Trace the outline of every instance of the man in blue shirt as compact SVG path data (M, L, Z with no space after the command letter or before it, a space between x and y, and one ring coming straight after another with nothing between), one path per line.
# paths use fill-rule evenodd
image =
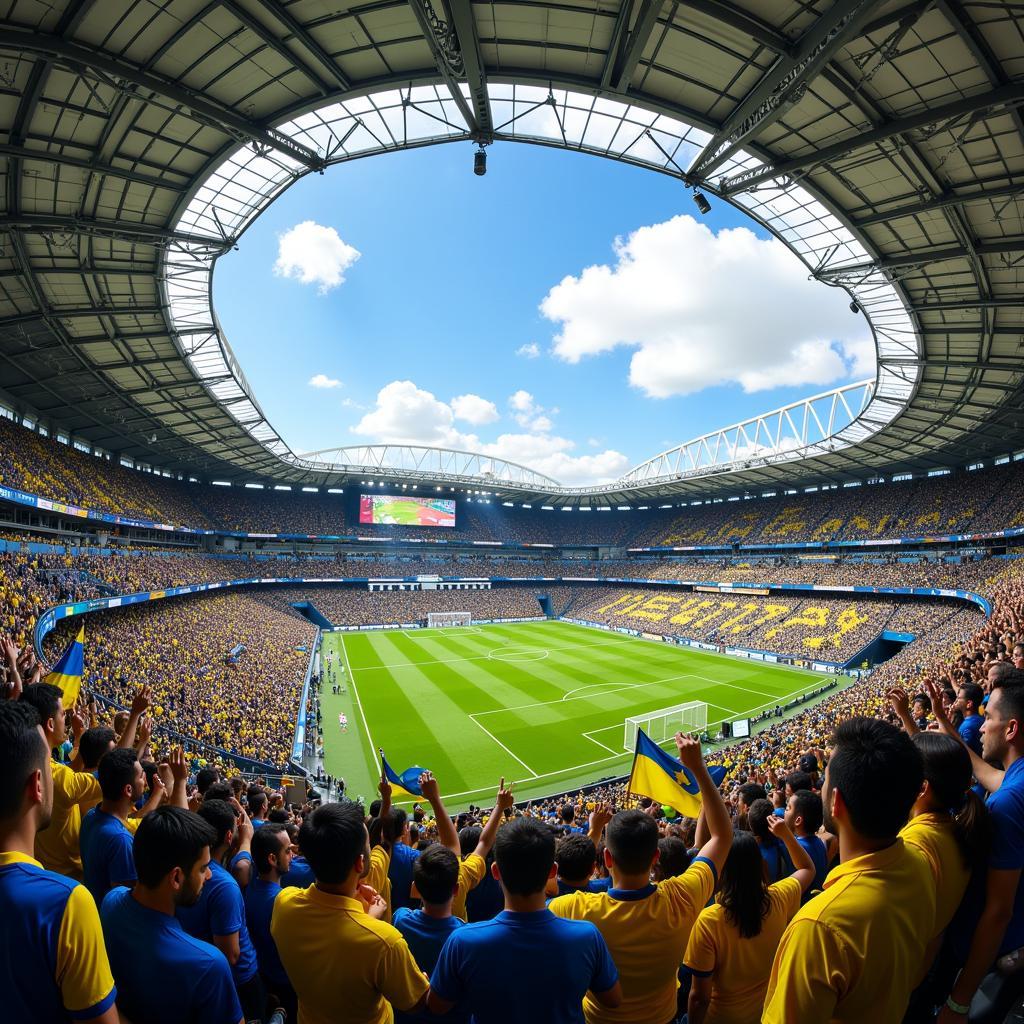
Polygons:
M257 957L247 927L241 888L224 863L230 853L234 852L237 838L249 839L251 828L246 815L236 821L235 810L225 800L205 799L197 812L214 830L217 840L211 845L210 876L196 904L187 906L179 905L175 915L190 935L215 945L227 958L246 1020L262 1020L266 1009L266 991L258 972Z
M545 907L545 885L555 874L555 837L550 827L530 818L519 818L504 826L497 835L493 871L505 893L505 910L492 920L459 928L448 938L433 973L427 999L431 1012L444 1013L456 1006L471 1013L476 1024L522 1024L583 1024L582 1000L588 989L600 1004L614 1009L623 1000L617 973L601 933L589 922L558 919Z
M119 1003L129 1020L159 1024L241 1024L242 1012L227 960L219 949L186 933L175 916L176 908L196 905L209 878L210 847L216 840L214 829L197 814L175 806L163 806L147 815L136 832L134 850L138 879L133 889L115 888L106 896L101 909L101 920L115 978L119 986Z
M49 748L36 710L28 701L0 700L0 919L2 923L4 956L0 958L1 1017L4 1021L47 1022L89 1021L93 1024L117 1024L116 993L95 905L87 889L71 879L47 870L33 857L36 833L50 824L53 802L53 784Z
M145 775L135 750L116 747L103 756L98 765L98 780L103 798L100 805L90 810L81 821L80 845L85 883L99 906L108 892L116 886L130 886L137 876L132 853L132 835L126 824L128 817L145 788Z
M297 998L278 953L277 947L271 934L271 924L274 902L281 889L281 876L289 870L292 859L292 841L284 825L265 824L255 830L251 843L251 852L256 874L244 890L245 915L250 936L256 951L259 970L266 988L276 1003L285 1008L288 1021L295 1021L297 1014Z
M792 794L787 803L784 820L796 837L798 843L808 853L815 867L815 878L803 896L803 903L811 898L814 893L821 890L828 872L828 860L826 846L817 834L823 822L823 807L820 795L807 789L801 789Z
M564 836L558 841L556 855L558 872L556 880L557 896L577 891L598 892L607 892L611 885L611 878L595 879L593 875L596 864L596 847L590 836L571 833Z
M981 732L983 756L970 752L975 778L990 794L987 804L992 831L992 843L984 879L974 878L949 929L956 955L963 965L939 1018L940 1024L962 1024L983 979L994 969L997 958L1024 946L1024 886L1020 885L1024 861L1024 686L1016 682L992 688ZM1024 990L1024 972L1017 972L997 985L997 994L984 1016L972 1015L971 1020L1002 1021ZM943 711L935 711L940 728L949 735L959 736ZM940 708L937 691L932 683L933 705ZM1002 771L992 764L1002 764Z
M971 751L980 756L982 752L981 729L984 719L980 712L984 698L984 693L981 687L974 683L967 683L960 686L954 708L958 709L964 718L958 728L959 735Z

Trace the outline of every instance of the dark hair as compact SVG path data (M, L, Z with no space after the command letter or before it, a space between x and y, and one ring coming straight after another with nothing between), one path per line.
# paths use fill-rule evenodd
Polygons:
M738 794L739 798L748 808L757 800L765 797L765 789L763 785L756 783L747 783L739 787Z
M1012 680L1007 682L1001 681L994 689L993 693L998 692L998 700L1000 711L1004 719L1016 719L1024 728L1024 685ZM1024 673L1018 674L1024 679Z
M989 668L993 668L997 669L997 676L996 681L992 684L994 688L1000 688L1008 686L1017 686L1024 685L1024 672L1018 669L1010 662L998 662Z
M460 829L458 834L460 846L460 853L464 857L473 852L479 843L480 837L482 833L482 828L477 825L467 825Z
M571 882L583 882L591 878L596 862L596 848L591 838L574 832L563 837L558 841L556 849L556 858L559 876Z
M216 768L205 767L200 770L197 775L197 788L200 794L205 795L206 791L219 779L219 774Z
M803 819L803 827L807 833L813 835L820 829L823 821L823 806L820 794L802 788L793 794L794 806L795 813Z
M133 784L135 777L135 766L139 759L135 750L127 748L115 748L103 756L99 762L97 775L102 795L105 800L117 800L121 798L125 787Z
M533 895L544 890L555 860L555 836L551 828L533 819L524 817L515 819L500 829L497 835L494 850L504 888L511 894L524 896Z
M920 732L911 738L923 757L924 776L938 805L953 812L954 833L967 866L972 868L986 861L990 841L990 823L986 806L971 788L973 773L970 755L964 745L951 737L938 732Z
M382 800L378 798L372 801L369 807L368 816L371 818L375 818L379 816L382 805Z
M912 699L912 704L916 703L920 703L928 713L932 708L931 698L923 692L915 693Z
M228 833L233 831L236 826L235 812L232 806L226 801L218 799L211 799L207 796L200 806L197 812L213 829L216 834L216 840L213 847L220 846L225 840Z
M283 808L275 808L270 811L267 816L267 820L271 823L278 824L288 824L290 821L290 815L287 809Z
M12 819L20 811L26 782L35 771L48 771L49 749L39 730L38 714L34 706L22 702L0 701L0 820Z
M413 878L423 902L432 905L442 905L452 898L453 892L458 883L459 865L458 859L452 851L438 844L432 844L413 863Z
M176 806L162 805L146 815L139 824L133 840L133 854L139 885L155 889L172 870L179 868L186 873L190 872L204 849L216 845L215 830L198 814Z
M283 826L275 824L264 824L255 829L251 842L250 850L257 872L261 874L268 872L271 867L269 859L270 855L280 855L282 848L280 837L282 834L287 835L287 831Z
M832 739L833 751L828 765L829 789L840 791L852 825L857 832L870 839L894 838L906 822L923 780L923 757L906 733L883 721L864 717L855 717L842 722L836 729Z
M20 700L35 709L39 717L39 722L46 731L46 722L51 719L56 719L58 712L58 705L64 696L61 687L46 683L35 683L24 688Z
M772 843L774 840L768 827L768 818L774 815L774 806L766 797L755 801L748 809L747 818L749 831L759 840L763 843Z
M797 771L790 774L784 781L784 787L787 786L794 792L801 790L810 790L813 785L813 780L810 774L804 771Z
M252 817L254 812L266 807L268 803L267 797L265 793L262 789L253 787L249 789L247 796L247 804L250 817Z
M737 928L742 938L752 938L761 933L763 921L770 909L770 899L767 886L765 865L755 835L745 831L736 831L726 860L721 873L718 901L723 907L727 920Z
M984 699L984 691L978 684L971 682L965 682L960 685L959 689L964 695L965 700L972 704L979 709Z
M690 852L685 842L676 836L666 836L659 839L658 844L660 855L654 870L659 881L684 874L691 862Z
M85 730L80 737L79 746L79 754L82 760L84 767L90 770L96 768L103 757L111 748L111 744L116 742L116 735L113 729L105 726L97 726Z
M382 816L382 838L387 844L392 845L398 841L401 837L408 819L408 814L403 808L392 806L387 815Z
M299 832L299 845L317 880L330 884L339 884L347 879L358 857L366 853L367 835L362 804L345 800L338 803L323 804L304 820Z
M626 874L638 874L650 869L658 847L659 832L657 824L652 817L638 810L624 810L616 813L607 826L605 839L607 847L616 865Z
M234 798L234 791L230 783L225 780L218 780L211 784L207 789L203 795L204 800L217 800L227 802Z
M146 781L147 788L152 789L154 776L158 775L158 766L155 762L148 760L144 760L141 762Z
M571 825L575 817L575 806L569 803L566 803L559 808L559 818L563 823Z

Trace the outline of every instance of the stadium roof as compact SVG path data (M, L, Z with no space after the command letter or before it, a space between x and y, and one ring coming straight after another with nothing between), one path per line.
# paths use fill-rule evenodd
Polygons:
M724 0L372 0L364 3L263 0L79 0L45 3L27 0L0 23L0 84L5 208L0 216L0 389L16 407L96 446L156 467L208 478L332 484L365 474L375 462L296 457L266 420L217 322L211 303L211 269L260 211L300 175L371 153L441 142L523 141L578 149L646 166L740 206L791 246L823 283L844 287L872 323L880 358L877 380L856 396L841 390L821 397L834 409L825 431L813 401L695 440L644 463L610 488L560 489L523 467L464 465L454 478L490 483L496 494L603 503L657 496L825 482L968 463L1024 447L1024 8L1017 4L952 0L737 3ZM447 479L431 460L455 467L461 453L440 453L387 476Z

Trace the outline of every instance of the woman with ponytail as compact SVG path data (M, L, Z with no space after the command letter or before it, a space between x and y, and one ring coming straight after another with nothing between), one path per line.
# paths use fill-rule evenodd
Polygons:
M911 738L924 758L924 783L911 812L911 819L899 834L906 844L916 848L928 862L936 881L935 948L963 898L972 869L985 864L988 847L988 823L985 805L971 789L972 771L970 755L963 744L940 732L929 731L916 734ZM926 966L930 964L934 949L926 957Z
M760 1020L774 957L787 925L801 905L801 898L815 879L815 865L781 817L770 816L767 824L774 838L782 841L796 870L787 877L769 886L766 867L757 839L749 832L737 831L722 871L717 901L702 911L691 932L683 963L693 976L688 1005L688 1024L752 1024Z

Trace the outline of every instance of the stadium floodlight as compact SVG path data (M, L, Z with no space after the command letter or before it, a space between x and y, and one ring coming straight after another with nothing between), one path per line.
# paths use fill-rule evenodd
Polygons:
M701 215L707 215L711 209L711 204L703 193L695 190L693 193L693 199Z
M487 172L487 158L486 151L481 143L474 155L473 171L476 176L484 176Z

